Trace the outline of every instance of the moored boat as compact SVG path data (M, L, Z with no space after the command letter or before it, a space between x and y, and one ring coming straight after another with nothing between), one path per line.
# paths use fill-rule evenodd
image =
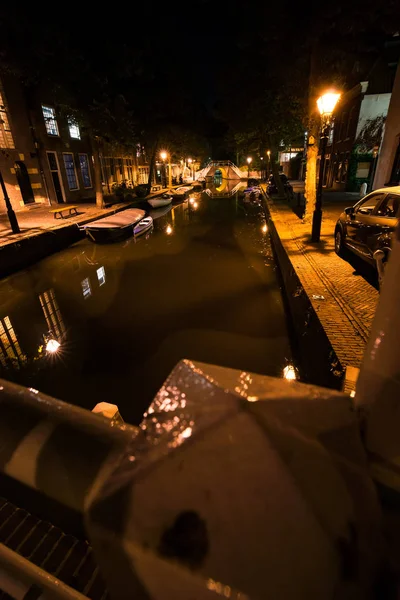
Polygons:
M137 237L145 233L153 228L153 220L151 216L147 216L139 221L134 227L133 234L134 232L134 237Z
M170 211L172 210L172 205L170 204L167 206L156 209L151 210L150 213L151 218L152 216L153 221L165 215Z
M190 192L193 188L193 185L188 185L186 186L181 186L175 189L174 191L179 194L186 194Z
M120 212L91 222L79 228L85 231L89 239L96 243L110 243L123 240L133 235L134 231L134 226L140 222L146 215L145 211L140 209L127 209Z
M172 201L172 199L169 195L165 194L162 196L149 199L147 201L152 207L153 208L158 208L169 205Z

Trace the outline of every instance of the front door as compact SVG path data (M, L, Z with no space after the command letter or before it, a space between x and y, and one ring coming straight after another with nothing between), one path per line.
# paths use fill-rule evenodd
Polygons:
M60 171L56 152L48 151L47 154L48 161L53 183L56 199L59 204L65 202Z
M28 172L25 163L21 161L15 161L15 170L17 179L21 194L24 204L30 204L35 202L32 188Z

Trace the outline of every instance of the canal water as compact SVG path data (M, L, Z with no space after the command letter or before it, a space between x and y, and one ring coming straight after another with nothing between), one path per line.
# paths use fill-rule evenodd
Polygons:
M154 230L145 237L112 245L96 245L84 240L28 269L0 282L0 345L1 377L38 389L57 398L91 409L98 401L118 403L123 419L136 424L167 376L179 360L186 358L281 377L284 367L292 359L284 308L262 207L245 204L237 195L227 198L213 198L205 193L196 195L195 201L153 211ZM50 338L61 345L56 353L46 353L46 344Z

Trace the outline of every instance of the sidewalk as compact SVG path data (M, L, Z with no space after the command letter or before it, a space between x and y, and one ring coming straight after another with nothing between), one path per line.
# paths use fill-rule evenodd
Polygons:
M324 207L324 216L322 226L320 243L310 243L311 223L303 223L286 203L268 198L267 202L272 220L285 251L313 307L334 351L343 367L351 366L358 367L362 360L380 293L355 270L353 265L337 256L334 250L334 229L337 217L346 205L352 204L345 196L335 198L332 193L324 195L332 200Z

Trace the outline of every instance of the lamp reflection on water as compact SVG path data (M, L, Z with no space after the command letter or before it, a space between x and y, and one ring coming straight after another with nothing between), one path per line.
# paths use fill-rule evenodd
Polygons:
M171 235L173 231L172 227L170 226L172 225L168 225L166 229L166 231L167 235Z
M46 352L50 354L54 354L58 352L60 348L60 343L56 340L52 338L49 338L46 343Z

